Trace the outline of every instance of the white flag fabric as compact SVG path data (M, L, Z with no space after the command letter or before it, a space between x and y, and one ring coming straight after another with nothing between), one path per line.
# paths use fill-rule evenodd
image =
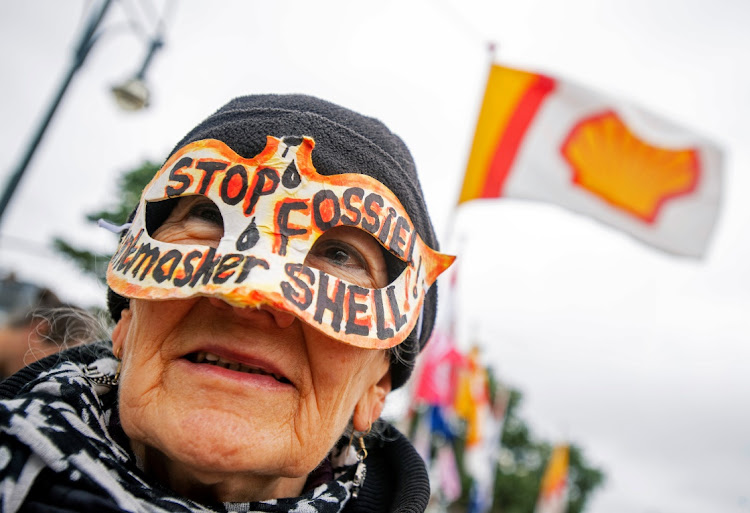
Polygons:
M550 202L594 218L628 233L640 240L668 252L685 256L702 257L706 252L719 210L722 188L722 156L718 147L699 135L631 105L566 81L501 66L492 65L459 202L483 198L512 197Z

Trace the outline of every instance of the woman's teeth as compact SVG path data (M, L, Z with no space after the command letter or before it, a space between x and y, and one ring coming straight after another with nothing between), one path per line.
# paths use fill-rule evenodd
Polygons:
M265 371L261 369L236 362L226 360L215 354L207 352L197 352L192 359L195 363L200 363L213 365L225 368L231 370L253 374L268 375L283 383L290 383L287 379L281 376Z

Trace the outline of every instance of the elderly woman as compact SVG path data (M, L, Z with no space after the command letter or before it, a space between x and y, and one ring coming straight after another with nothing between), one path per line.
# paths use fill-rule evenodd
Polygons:
M0 451L3 511L423 511L429 498L428 480L421 459L402 435L379 419L388 392L404 384L433 327L436 305L435 279L453 260L439 253L412 159L402 141L379 122L315 98L302 96L254 96L235 99L197 126L182 140L147 187L108 267L109 309L116 323L110 343L77 348L26 368L0 385L2 437Z

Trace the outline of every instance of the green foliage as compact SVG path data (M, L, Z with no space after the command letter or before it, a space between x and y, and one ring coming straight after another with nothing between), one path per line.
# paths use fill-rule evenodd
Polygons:
M528 425L516 414L523 398L520 392L513 390L511 394L503 433L495 486L495 498L492 511L502 511L506 513L529 513L533 512L539 493L539 488L544 470L544 462L548 459L550 451L549 444L541 442L534 442Z
M88 221L96 222L100 219L105 219L115 224L122 224L126 222L129 215L138 204L140 197L142 191L149 182L154 176L161 166L149 161L145 161L141 166L123 174L117 181L117 201L110 205L107 209L87 214Z
M116 200L103 210L87 214L87 219L95 223L100 219L104 219L118 225L125 223L129 215L138 204L142 190L161 167L157 164L146 160L137 168L123 174L117 181L117 192L113 195ZM85 248L79 248L62 238L58 237L53 240L54 249L72 261L85 273L95 277L104 282L107 264L112 255L100 254Z
M582 449L575 445L571 445L570 450L570 476L571 486L569 492L569 502L568 513L579 513L583 511L592 491L603 484L605 479L605 474L599 469L591 467L586 463L583 454Z
M108 262L112 255L101 254L85 249L80 249L73 246L62 238L57 237L53 239L53 249L75 263L84 273L94 276L103 282Z

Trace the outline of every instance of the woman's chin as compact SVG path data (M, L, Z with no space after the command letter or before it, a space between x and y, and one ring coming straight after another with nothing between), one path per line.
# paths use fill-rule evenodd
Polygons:
M172 465L180 465L207 473L235 473L285 477L297 477L304 476L317 466L326 455L322 454L319 458L308 451L301 450L290 426L271 423L255 422L237 414L215 409L197 409L163 418L161 425L156 426L139 442L155 449ZM128 434L128 427L123 421L123 426Z
M132 449L143 464L143 470L166 487L198 502L215 501L246 502L299 495L309 473L316 465L301 465L298 460L295 465L283 466L277 457L269 447L246 445L238 445L235 441L231 442L225 437L200 429L204 434L196 437L189 424L182 429L178 429L166 440L156 440L149 444L136 440L131 440Z

